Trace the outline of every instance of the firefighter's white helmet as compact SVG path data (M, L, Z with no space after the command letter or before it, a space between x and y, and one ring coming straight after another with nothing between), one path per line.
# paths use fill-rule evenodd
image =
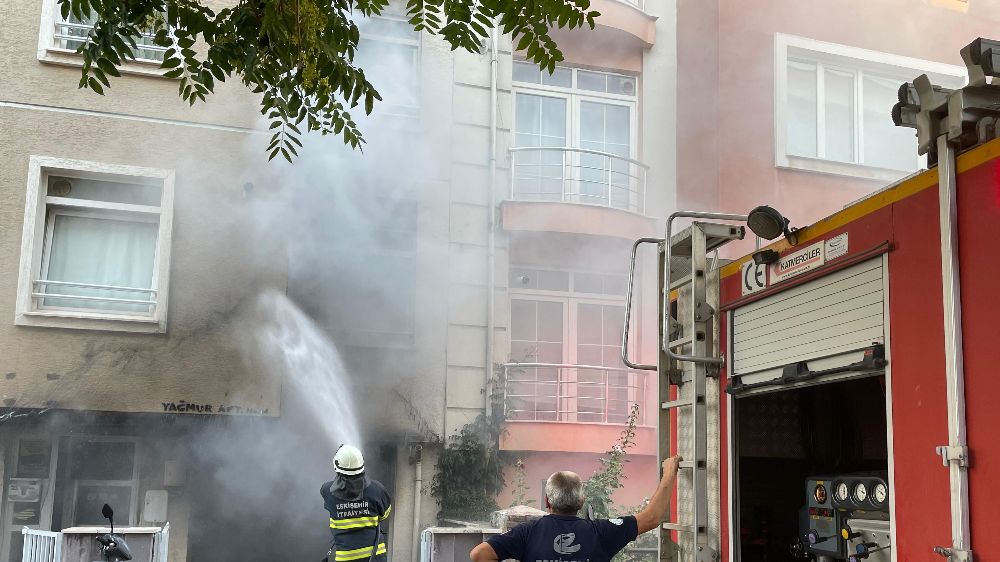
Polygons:
M333 465L336 472L346 475L357 475L364 472L364 460L361 451L356 447L349 445L341 445L335 454L333 461Z

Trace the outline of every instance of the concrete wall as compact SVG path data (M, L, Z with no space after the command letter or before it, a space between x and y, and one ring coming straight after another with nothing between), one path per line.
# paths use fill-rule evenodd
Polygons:
M994 0L980 2L839 0L822 5L784 0L757 5L733 0L710 1L678 0L678 60L678 200L683 207L743 213L760 204L775 205L797 225L810 224L890 182L775 168L774 125L774 35L782 33L882 52L962 66L959 50L977 37L996 37L998 3ZM752 242L730 245L727 255L741 255L753 249Z
M251 407L277 416L280 384L241 362L235 346L235 318L246 301L263 287L284 288L284 263L279 259L264 264L259 251L269 240L253 234L254 225L246 220L242 188L244 182L267 182L266 173L254 166L263 160L261 152L245 153L257 134L246 128L255 122L254 98L237 84L225 84L207 106L192 110L176 96L176 81L157 77L128 76L115 80L105 96L77 88L80 69L38 62L37 53L41 2L22 1L6 11L0 35L0 138L0 261L0 373L4 374L3 398L7 406L55 406L82 409L163 412L165 403L188 403ZM173 170L176 174L167 334L154 335L14 326L14 319L29 157L35 155Z

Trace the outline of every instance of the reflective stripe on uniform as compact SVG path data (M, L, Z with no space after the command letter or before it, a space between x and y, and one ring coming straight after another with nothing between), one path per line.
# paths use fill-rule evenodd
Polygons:
M351 550L337 550L335 553L335 561L341 562L361 559L370 557L372 553L372 546ZM381 555L387 552L385 543L380 543L376 552L376 555Z
M330 518L330 529L353 529L371 527L377 526L379 519L375 516L370 516L364 517L342 519L336 519Z
M380 519L382 520L386 520L389 516L391 512L392 508L391 503L386 509L386 511L382 514Z

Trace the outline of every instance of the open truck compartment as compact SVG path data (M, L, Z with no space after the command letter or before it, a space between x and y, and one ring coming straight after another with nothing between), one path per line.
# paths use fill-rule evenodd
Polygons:
M888 524L888 462L887 458L885 380L881 374L745 395L734 402L736 491L739 507L739 528L738 541L741 561L790 562L810 555L846 559L849 539L841 535L849 520L875 521L884 526Z

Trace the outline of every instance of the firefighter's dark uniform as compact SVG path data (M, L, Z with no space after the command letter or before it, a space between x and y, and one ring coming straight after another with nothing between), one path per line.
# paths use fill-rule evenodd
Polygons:
M330 562L367 561L372 555L372 550L376 543L376 533L378 537L375 560L386 561L386 552L385 535L378 526L390 516L392 507L390 496L382 484L377 481L368 479L364 474L353 476L337 474L335 480L323 484L321 491L325 507L330 515L330 526L333 542L333 555Z

